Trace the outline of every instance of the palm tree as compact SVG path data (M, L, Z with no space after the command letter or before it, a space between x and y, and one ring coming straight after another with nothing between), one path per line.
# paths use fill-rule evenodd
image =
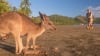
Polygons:
M20 5L19 12L24 14L28 16L31 14L30 4L29 0L22 0L21 4Z

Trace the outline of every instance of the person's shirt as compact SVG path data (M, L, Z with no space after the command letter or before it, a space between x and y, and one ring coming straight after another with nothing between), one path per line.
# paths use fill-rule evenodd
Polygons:
M93 19L94 17L92 13L87 13L86 16L88 19Z

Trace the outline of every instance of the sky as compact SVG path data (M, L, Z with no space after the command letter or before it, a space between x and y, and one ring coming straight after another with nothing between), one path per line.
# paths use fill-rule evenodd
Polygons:
M39 13L39 11L48 15L51 15L56 14L65 16L74 17L80 15L81 15L85 16L87 8L91 8L92 11L95 17L100 17L100 0L29 0L31 4L30 7L32 11L32 16L39 16L38 11ZM11 6L15 6L15 7L19 8L21 1L22 0L7 0L10 4Z

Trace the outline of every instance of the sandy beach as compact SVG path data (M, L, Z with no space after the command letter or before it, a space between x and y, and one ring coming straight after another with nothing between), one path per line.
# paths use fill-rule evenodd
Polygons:
M71 26L69 25L66 25L62 26L57 26L57 30L55 31L51 31L49 30L44 33L42 34L44 35L39 36L36 41L36 44L41 46L45 48L45 49L48 48L57 48L59 52L61 55L62 56L100 56L100 26L95 26L93 30L90 30L92 31L86 29L85 26L73 26L75 25ZM0 55L3 56L15 56L14 50L15 52L15 47L14 38L10 37L6 40L5 41L1 41L0 39ZM23 37L24 46L26 41L25 39L27 38Z

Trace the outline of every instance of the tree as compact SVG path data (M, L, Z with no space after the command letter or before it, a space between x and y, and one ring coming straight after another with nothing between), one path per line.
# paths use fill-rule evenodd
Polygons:
M30 4L29 0L22 0L21 4L20 5L19 12L24 14L28 16L30 16L31 13Z
M7 1L5 0L0 0L0 14L5 13L3 12L8 12L12 9L11 8Z

